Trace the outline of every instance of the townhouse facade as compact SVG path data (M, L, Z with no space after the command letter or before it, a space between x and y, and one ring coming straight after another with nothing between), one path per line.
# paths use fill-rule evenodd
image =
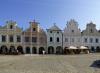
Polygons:
M18 27L16 22L14 21L7 21L5 26L1 27L0 28L0 45L1 49L0 47L0 53L4 53L5 54L10 53L11 54L15 52L16 52L16 50L21 53L23 53L22 42L22 29Z
M82 46L89 48L90 52L100 52L100 31L96 29L96 24L95 24L92 22L88 23L85 30L81 31L79 27L78 26L78 22L73 19L71 19L71 20L67 22L66 27L62 31L54 22L53 26L52 26L46 30L46 31L39 26L39 23L34 20L34 21L29 22L30 27L24 30L19 27L18 27L16 22L11 20L12 21L7 21L5 25L4 26L0 26L0 54L12 54L16 53L25 54L42 54L44 50L47 54L63 54L66 50L68 48L71 46L73 46L77 48L81 47Z
M67 48L71 46L80 47L81 45L81 32L79 28L78 29L78 24L75 20L72 20L68 21L64 30L63 35L63 48Z
M52 54L56 53L57 54L61 54L63 50L62 44L63 46L62 38L62 34L63 34L61 30L58 26L56 26L55 22L54 25L48 29L47 30L47 46L48 54Z
M66 26L63 33L63 49L65 54L68 54L66 53L68 48L72 46L78 48L81 46L81 31L78 27L78 24L75 20L71 19L71 20L67 22Z
M96 24L93 23L93 22L89 22L91 23L88 23L85 30L83 30L81 36L82 34L82 45L87 46L91 51L92 52L100 52L100 33L96 28Z
M40 28L38 24L40 24L38 22L34 21L30 22L29 21L30 27L24 31L23 32L22 36L23 34L23 41L24 53L29 54L42 54L42 51L45 50L46 50L47 45L46 47L47 42L46 44L47 40L47 39L45 31L41 28Z

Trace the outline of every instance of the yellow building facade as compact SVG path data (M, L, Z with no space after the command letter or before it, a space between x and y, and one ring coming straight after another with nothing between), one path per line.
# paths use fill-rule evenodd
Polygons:
M22 35L23 35L23 42L24 52L27 54L42 54L43 50L46 50L46 34L43 29L40 28L38 24L38 22L32 21L33 22L29 22L30 26L29 28L24 31Z

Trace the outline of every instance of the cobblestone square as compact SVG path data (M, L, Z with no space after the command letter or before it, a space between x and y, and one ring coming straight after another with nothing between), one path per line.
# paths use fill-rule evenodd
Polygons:
M96 60L100 59L100 54L84 54L80 55L26 55L10 56L2 56L1 54L0 59L0 73L100 73L100 69L98 68L96 68L90 67L92 63Z

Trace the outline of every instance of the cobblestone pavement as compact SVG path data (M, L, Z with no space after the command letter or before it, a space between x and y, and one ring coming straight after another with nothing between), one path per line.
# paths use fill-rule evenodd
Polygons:
M100 73L100 69L98 68L90 67L93 62L94 61L100 59L100 54L84 54L82 55L22 55L18 56L20 55L16 56L2 56L1 54L0 59L0 73Z

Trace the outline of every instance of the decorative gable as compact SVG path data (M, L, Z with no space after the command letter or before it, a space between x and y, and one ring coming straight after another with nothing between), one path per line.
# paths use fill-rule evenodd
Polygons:
M81 35L81 32L79 28L78 27L78 23L73 19L72 19L68 22L67 23L67 27L65 27L64 32L65 35L70 35L68 36L75 35Z

